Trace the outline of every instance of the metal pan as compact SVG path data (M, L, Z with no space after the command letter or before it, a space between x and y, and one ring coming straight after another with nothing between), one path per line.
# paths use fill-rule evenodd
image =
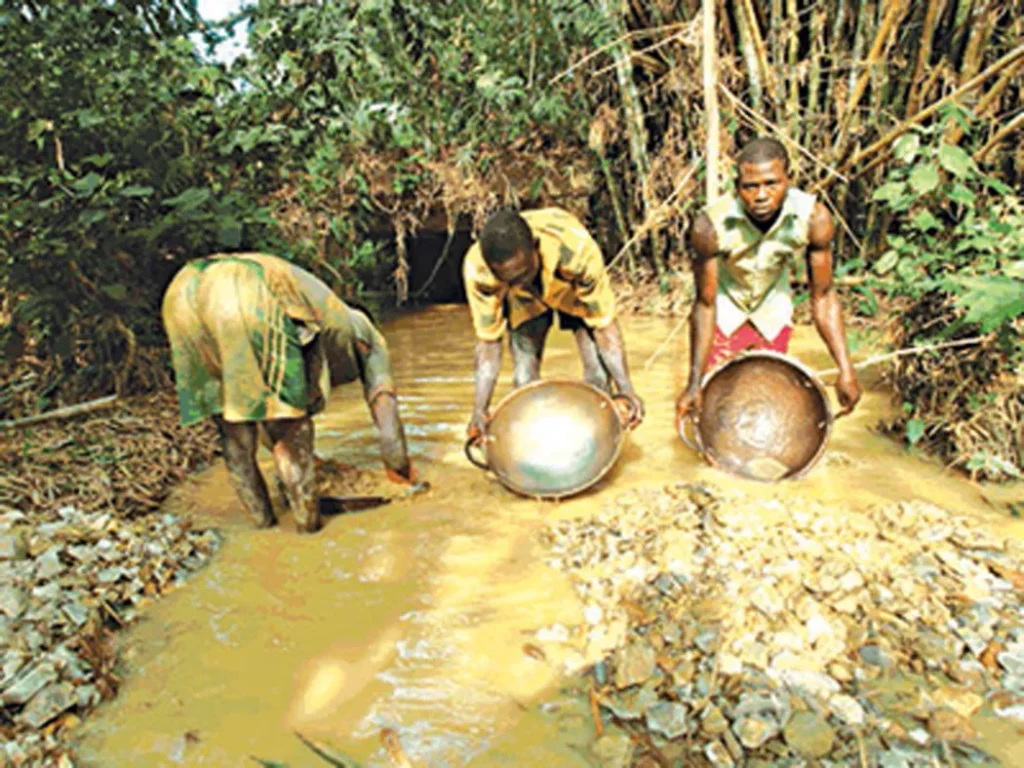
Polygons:
M486 458L482 462L472 455L473 441L466 441L465 452L468 460L480 469L491 471L506 488L521 495L537 498L558 499L578 493L595 484L611 469L619 455L626 431L617 401L625 401L631 412L635 410L631 401L623 395L612 396L584 382L568 379L545 379L533 382L510 392L495 407L481 442Z

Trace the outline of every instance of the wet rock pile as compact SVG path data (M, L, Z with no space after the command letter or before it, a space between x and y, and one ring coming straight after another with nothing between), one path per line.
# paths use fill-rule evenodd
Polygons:
M201 567L220 546L219 534L212 530L191 530L188 522L168 514L153 514L126 521L104 512L85 513L74 507L63 507L49 515L27 514L11 508L0 513L0 765L52 765L66 767L73 764L63 744L85 713L116 692L115 655L108 632L131 623L148 601L178 586L191 572Z
M1001 540L978 522L919 501L861 511L829 508L809 502L756 499L707 487L682 484L632 491L618 497L594 518L554 522L546 534L553 553L551 564L572 576L584 604L584 626L538 632L538 642L556 639L578 648L562 655L568 669L586 670L592 679L592 710L600 736L593 748L601 763L610 766L661 765L874 765L886 767L997 763L974 744L979 714L1000 719L1011 733L1024 734L1024 550L1019 542ZM543 648L553 658L556 642Z

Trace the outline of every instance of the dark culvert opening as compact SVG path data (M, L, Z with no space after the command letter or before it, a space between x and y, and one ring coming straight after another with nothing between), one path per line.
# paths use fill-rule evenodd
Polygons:
M406 251L409 268L409 303L434 304L466 303L467 299L462 277L462 266L465 255L473 241L469 228L455 230L450 237L447 231L421 231L406 239Z

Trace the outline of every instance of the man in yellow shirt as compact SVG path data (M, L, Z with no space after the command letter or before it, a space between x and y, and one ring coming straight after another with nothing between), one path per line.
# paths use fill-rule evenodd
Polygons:
M576 217L562 209L548 208L525 212L500 211L487 220L479 241L470 248L464 260L463 277L477 341L475 355L475 396L473 413L468 430L469 439L480 439L485 429L488 409L500 369L502 339L508 329L514 369L515 388L538 379L546 337L557 312L560 328L573 331L583 365L583 378L587 383L610 393L613 385L634 404L636 414L629 426L634 428L643 419L643 404L631 383L621 331L616 316L615 302L600 248Z
M258 439L273 453L279 483L300 532L314 532L321 526L313 463L314 429L311 416L324 410L332 387L360 380L366 402L379 432L381 453L389 478L397 482L412 482L415 476L408 455L386 341L365 311L346 305L327 286L310 273L279 257L257 253L234 253L192 260L170 282L162 302L162 316L170 343L182 424L187 426L209 417L216 422L224 442L225 462L233 485L257 528L276 524L264 479L255 460Z

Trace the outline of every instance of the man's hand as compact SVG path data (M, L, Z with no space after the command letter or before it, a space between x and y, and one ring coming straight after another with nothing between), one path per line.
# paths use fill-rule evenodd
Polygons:
M835 390L842 410L836 416L842 416L848 414L854 410L861 397L861 392L855 371L851 368L841 373L835 385Z
M702 405L702 390L699 388L687 387L679 397L676 404L676 424L677 432L682 434L685 421L688 416L693 413L699 412Z
M472 444L476 445L480 443L486 432L487 423L489 422L489 414L483 412L481 413L474 413L467 429L467 438Z
M620 416L627 430L633 430L641 424L645 416L645 409L643 401L634 391L620 393L623 397L627 398L632 406L629 413L625 413L620 410Z

